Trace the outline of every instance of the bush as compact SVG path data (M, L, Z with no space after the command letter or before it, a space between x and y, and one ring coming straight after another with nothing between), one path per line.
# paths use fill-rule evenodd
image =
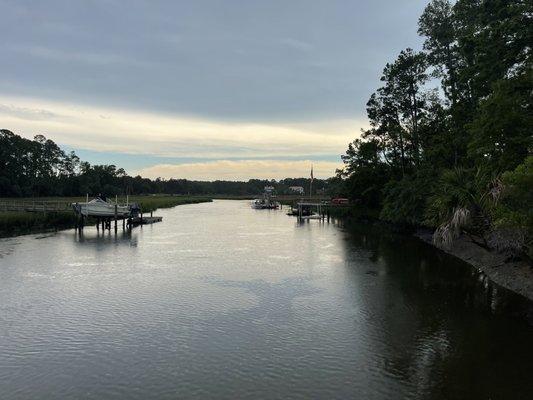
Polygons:
M514 170L505 172L502 176L503 189L501 198L495 212L495 225L497 229L505 231L514 230L513 236L521 239L520 243L513 241L513 247L521 247L523 251L531 257L533 253L532 245L533 229L533 156L530 156Z
M415 226L424 224L424 216L427 199L431 192L432 186L432 179L426 176L419 175L412 177L404 177L402 180L389 182L385 187L383 191L384 196L383 207L380 216L382 220L398 224Z

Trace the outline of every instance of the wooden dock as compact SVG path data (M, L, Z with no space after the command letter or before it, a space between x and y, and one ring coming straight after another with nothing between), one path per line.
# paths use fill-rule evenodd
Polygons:
M111 230L114 221L114 229L116 233L118 226L118 221L122 221L122 225L123 229L130 229L136 226L156 223L162 221L162 217L158 216L153 216L153 212L150 212L150 216L144 216L142 212L139 215L122 217L118 216L112 217L102 217L96 219L96 227L98 231L101 227L102 230ZM83 229L84 223L84 219L81 214L77 225L77 229Z

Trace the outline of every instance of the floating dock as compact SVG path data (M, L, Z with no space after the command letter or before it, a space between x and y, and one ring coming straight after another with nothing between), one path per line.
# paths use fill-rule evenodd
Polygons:
M134 217L130 219L129 220L129 224L135 226L140 225L157 223L162 221L162 217L158 216L140 217Z

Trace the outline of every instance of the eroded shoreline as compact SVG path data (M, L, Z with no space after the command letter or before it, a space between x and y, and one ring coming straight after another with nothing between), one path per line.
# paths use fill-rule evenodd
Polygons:
M453 244L450 248L441 248L434 245L432 241L432 234L428 231L416 231L414 236L427 243L439 250L456 257L467 263L486 275L493 282L506 289L523 296L533 302L533 269L531 265L524 261L508 261L506 255L492 251L489 251L474 243L466 236L464 235L455 240Z

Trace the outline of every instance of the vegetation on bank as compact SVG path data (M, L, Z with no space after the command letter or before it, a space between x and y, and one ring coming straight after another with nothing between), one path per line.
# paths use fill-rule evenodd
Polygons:
M144 213L150 212L160 208L169 208L180 205L187 204L193 204L206 202L210 202L213 200L209 197L185 196L177 196L160 195L156 196L130 196L130 202L138 203L140 205L143 212Z
M274 186L278 194L290 194L290 186L301 186L309 189L309 179L301 178L288 178L277 181L271 180L251 179L247 181L193 181L185 179L150 179L139 176L129 176L125 170L114 165L93 165L78 158L74 152L66 153L54 142L42 135L35 136L33 140L24 138L6 129L0 129L0 197L46 197L79 196L103 194L111 198L117 195L137 195L157 193L200 196L224 195L229 196L255 196L263 191L265 186ZM328 180L314 179L313 186L314 192L321 193L328 187Z
M435 243L449 246L458 235L466 233L482 246L516 255L532 255L533 221L533 154L533 72L531 44L533 40L533 2L520 0L437 0L432 0L419 18L419 33L424 39L423 51L406 48L384 68L381 78L382 85L369 98L367 110L370 127L351 143L342 158L344 166L333 179L313 181L316 192L349 197L359 213L378 216L381 220L408 227L427 226L435 228ZM31 141L6 130L0 130L0 197L79 196L103 194L108 196L159 193L190 195L254 196L272 184L280 194L288 193L290 186L309 187L309 179L262 180L201 182L182 179L150 179L128 176L124 170L113 165L92 165L79 159L74 152L66 153L52 141L39 134ZM148 210L158 207L147 203L142 208Z
M419 20L419 34L425 39L423 51L403 50L395 60L385 66L381 79L382 85L369 99L366 107L371 129L363 131L361 137L352 142L343 156L344 168L338 172L336 179L337 190L362 207L378 210L381 220L408 226L426 225L437 229L434 238L437 244L448 245L459 235L466 233L483 246L513 254L532 255L533 207L533 140L533 72L531 44L533 40L533 2L518 0L459 0L453 3L447 0L431 0Z
M53 231L63 229L74 228L76 221L76 217L73 211L53 212L16 212L8 211L6 212L0 212L0 237L14 236L25 234ZM207 197L171 196L159 195L161 196L134 196L130 197L130 201L140 204L143 211L147 213L160 208L169 208L180 205L213 201ZM78 202L85 201L85 198L79 197L49 198L50 201L73 202ZM120 202L126 199L119 199Z
M76 218L74 212L50 212L46 213L26 212L15 212L10 211L6 212L0 212L0 237L14 236L32 233L46 232L74 227L76 222Z

